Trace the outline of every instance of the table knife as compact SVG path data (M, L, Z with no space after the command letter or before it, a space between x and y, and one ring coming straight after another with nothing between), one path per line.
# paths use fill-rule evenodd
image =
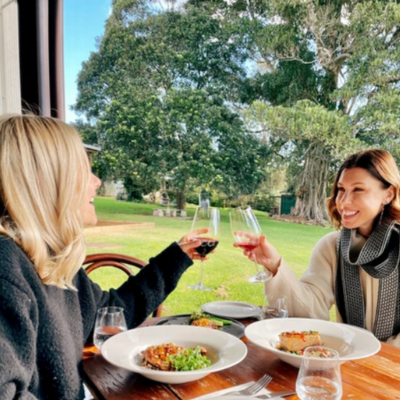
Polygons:
M264 395L255 396L255 398L259 399L263 399L274 400L279 399L282 397L283 397L296 394L296 392L294 391L281 391L283 392L279 392L271 393L267 395L262 394Z

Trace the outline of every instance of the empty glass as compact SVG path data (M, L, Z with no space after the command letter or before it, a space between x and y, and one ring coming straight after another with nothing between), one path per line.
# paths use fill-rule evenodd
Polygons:
M111 337L117 334L127 330L127 327L124 315L124 310L120 307L111 306L109 307L100 308L97 312L94 333L94 345L99 349L101 349L102 344Z
M339 355L337 351L321 346L310 346L305 349L297 379L296 384L296 393L301 400L339 400L342 396L342 383L341 379Z
M262 309L262 314L264 319L273 318L283 318L288 317L288 312L287 301L286 297L282 297L274 299L270 296L264 295L264 301Z

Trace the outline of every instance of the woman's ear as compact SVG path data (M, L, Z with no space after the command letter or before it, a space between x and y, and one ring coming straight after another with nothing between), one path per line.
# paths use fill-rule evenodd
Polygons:
M387 195L385 205L388 204L394 199L396 191L394 186L392 185L388 188Z

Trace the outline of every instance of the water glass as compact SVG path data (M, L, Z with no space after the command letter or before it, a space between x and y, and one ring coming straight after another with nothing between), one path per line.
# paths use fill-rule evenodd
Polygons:
M270 296L264 295L264 301L262 309L262 314L264 319L275 318L284 318L288 317L288 312L287 301L286 297L282 297L274 299Z
M117 334L127 330L127 326L124 315L124 310L120 307L111 306L107 307L101 308L97 311L94 332L94 345L99 349L101 349L102 344L111 337Z
M296 384L296 393L301 400L339 400L342 396L342 383L341 379L339 355L337 351L321 346L310 346L305 349L297 379Z

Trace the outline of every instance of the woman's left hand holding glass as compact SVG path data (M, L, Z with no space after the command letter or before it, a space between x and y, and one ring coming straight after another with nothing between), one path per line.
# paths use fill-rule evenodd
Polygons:
M193 260L201 260L200 255L196 252L195 248L201 245L201 240L197 238L199 235L203 235L209 232L211 230L208 228L197 229L192 231L186 235L181 238L178 242L178 244L185 253ZM203 257L203 260L207 260L207 257Z

